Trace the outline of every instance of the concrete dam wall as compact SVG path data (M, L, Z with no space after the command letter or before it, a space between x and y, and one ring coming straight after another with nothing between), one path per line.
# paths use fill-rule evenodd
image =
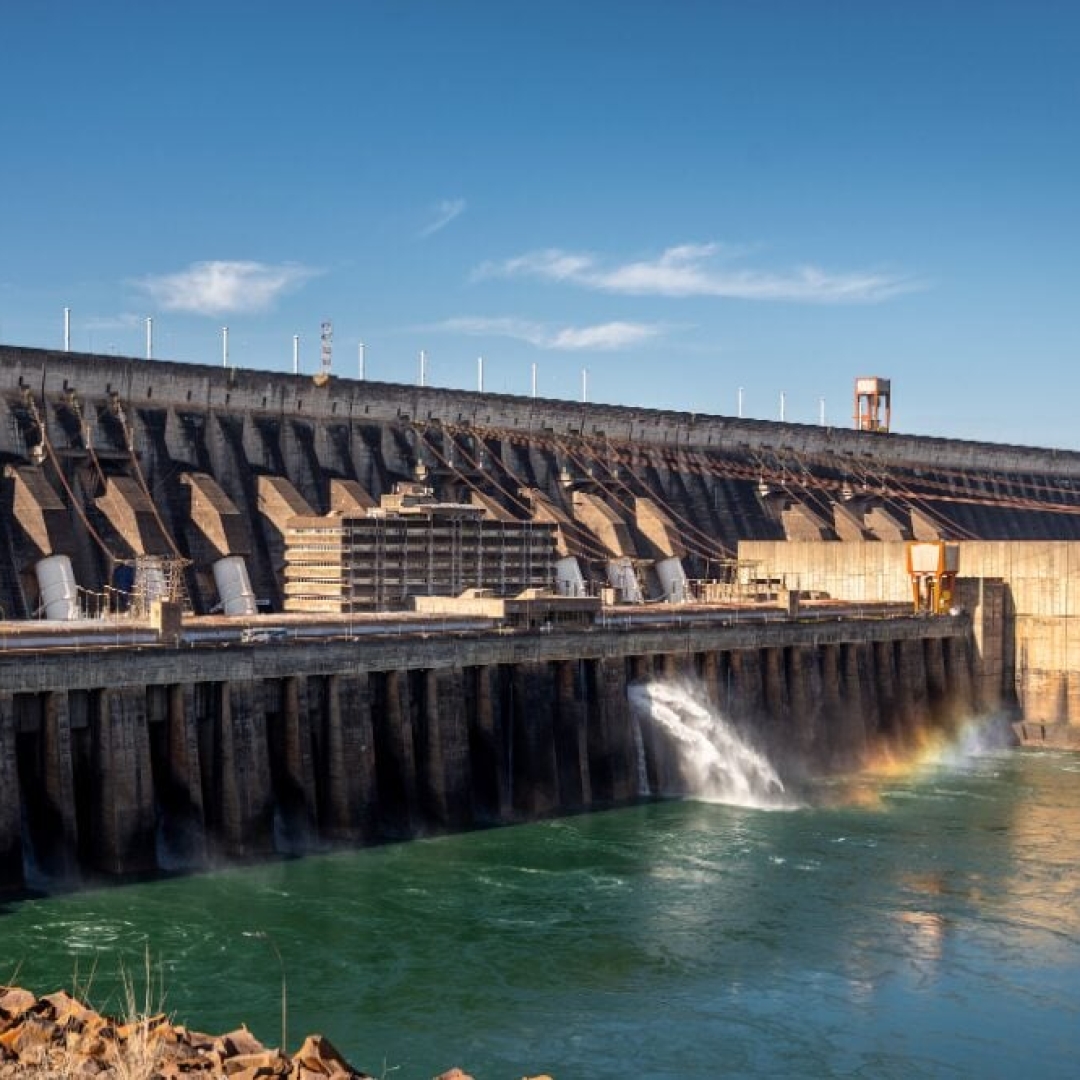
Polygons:
M624 804L642 796L686 791L678 745L629 707L628 687L647 678L695 679L712 704L773 758L789 785L828 770L856 768L877 754L909 748L930 732L946 733L973 711L973 650L968 619L944 618L761 624L702 629L483 634L375 641L247 645L199 649L121 649L0 657L0 890L64 886L95 877L204 867L221 861L370 843Z
M980 660L978 681L987 685L986 696L1011 703L1028 728L1025 741L1080 746L1080 543L1065 541L964 541L958 542L960 571L965 580L960 602L971 613ZM840 545L792 543L746 543L740 549L747 559L759 560L800 588L820 590L864 602L901 601L910 597L912 587L905 571L903 545L888 543Z
M301 376L0 346L1 389L8 422L0 425L0 604L6 617L29 618L44 607L40 563L53 555L70 557L76 586L108 605L122 584L117 567L141 556L174 556L185 561L184 584L193 611L213 612L223 601L210 567L226 558L242 559L261 610L280 611L284 602L285 531L296 516L364 511L401 482L420 478L447 502L473 504L490 520L539 522L555 528L560 554L574 556L592 588L607 582L611 560L625 560L641 575L641 599L656 599L664 590L660 570L678 561L692 580L714 578L742 541L900 542L911 539L1080 540L1080 455L1057 451L406 386L332 378L322 386Z

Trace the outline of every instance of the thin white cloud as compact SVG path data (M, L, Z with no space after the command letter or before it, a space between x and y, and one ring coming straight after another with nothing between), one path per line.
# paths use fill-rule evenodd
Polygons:
M144 324L145 318L131 312L110 316L91 316L82 322L83 328L89 331L102 331L131 329Z
M920 283L908 278L872 271L833 273L814 266L804 266L785 272L734 267L729 264L736 251L713 244L681 244L667 249L655 258L605 266L595 255L552 249L531 252L497 263L484 263L474 273L475 278L506 277L533 277L616 294L640 296L705 297L812 302L872 302L923 287ZM717 259L718 254L727 258L727 264Z
M253 261L207 261L192 264L186 269L170 274L147 277L138 283L162 309L213 316L266 311L283 294L296 288L321 272L311 268L295 264L272 265Z
M441 230L462 214L466 207L466 201L462 198L455 199L443 199L432 208L434 219L420 231L419 236L425 239Z
M500 336L521 340L540 348L563 351L610 350L632 346L655 337L662 332L662 327L655 324L634 323L617 321L581 327L552 327L542 323L507 317L456 317L437 325L434 329L477 336Z

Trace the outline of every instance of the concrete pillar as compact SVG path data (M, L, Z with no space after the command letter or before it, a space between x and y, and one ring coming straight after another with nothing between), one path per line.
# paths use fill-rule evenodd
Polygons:
M67 693L62 691L44 693L41 732L41 763L45 802L49 817L53 819L48 851L39 850L38 856L46 873L53 877L72 878L77 871L78 831L75 800L70 723Z
M1006 702L1012 703L1017 669L1015 662L1015 612L1010 611L1011 597L1002 580L989 578L969 579L960 578L957 583L957 602L971 614L974 649L974 705L977 713L985 715L999 711ZM1019 674L1022 679L1026 665L1020 656Z
M315 695L319 708L311 709L309 701L309 679L305 676L286 677L276 687L273 683L262 686L264 694L279 693L278 709L268 716L268 735L276 819L276 846L294 854L310 849L317 842L319 817L318 794L315 773L313 726L321 719L331 728L331 709L328 702L324 709L320 695ZM323 778L326 790L334 787L335 759L331 754L327 760ZM336 763L338 771L345 767L339 757ZM333 798L328 794L326 802L331 803ZM332 811L328 810L326 817L332 817ZM333 737L328 730L327 741Z
M965 638L947 638L944 642L944 652L950 716L953 721L961 721L970 717L974 711L974 699L972 669L972 651L969 639Z
M918 639L903 639L896 643L896 656L898 724L897 728L905 744L910 745L917 743L929 720L929 703L927 685L927 675L922 641Z
M661 677L673 683L683 683L694 681L697 676L693 654L687 653L666 653L655 659Z
M418 785L423 807L427 818L443 828L462 828L472 822L471 785L468 727L464 709L463 672L461 668L427 670L423 674L424 698L417 738Z
M635 683L649 682L654 676L654 657L650 655L637 655L629 658L630 674L631 681Z
M878 707L875 727L868 730L871 747L880 746L881 742L891 740L895 733L898 711L893 641L873 642L873 683L876 689Z
M938 729L946 728L952 719L950 715L945 660L945 638L928 638L923 641L923 656L926 678L927 722L929 726Z
M471 728L470 737L474 811L478 819L491 822L511 820L512 812L509 749L502 705L501 668L497 666L483 666L473 669L472 680L473 707L470 713Z
M823 760L831 766L844 757L844 747L846 710L842 694L842 668L841 645L825 645L820 647L820 722L819 751Z
M861 694L862 713L860 717L863 731L864 747L868 749L877 738L879 732L882 728L882 712L881 689L877 680L877 652L873 642L862 642L852 647L854 653L852 671L857 678Z
M215 752L219 770L219 832L217 838L227 856L240 857L270 854L274 849L273 834L274 806L266 727L266 717L262 699L263 686L258 681L222 683Z
M395 838L413 836L419 821L416 770L409 685L406 672L390 671L378 675L372 690L377 696L373 702L372 715L380 812L380 828L388 836Z
M6 892L17 891L23 887L23 858L21 828L21 803L16 751L16 733L13 694L0 691L0 895Z
M722 707L722 667L719 654L712 652L695 655L695 666L698 671L700 680L709 701L716 707Z
M365 673L331 675L328 680L326 781L327 785L326 831L333 839L348 840L370 839L377 833L378 796L376 774L376 763L369 676ZM296 730L295 760L298 768L308 769L311 754L303 755L303 745L310 746L305 717L307 710L300 708L290 729ZM304 773L304 780L313 807L315 782Z
M561 809L568 811L588 807L592 800L588 753L588 725L584 682L580 660L558 661L554 667L557 690L557 705L555 726L556 755Z
M837 735L834 745L835 759L838 766L849 768L857 767L865 760L867 747L867 728L876 726L876 720L872 719L876 712L876 692L872 680L872 653L865 643L850 643L839 646L838 670L839 682L838 696Z
M92 799L93 833L90 852L96 868L110 874L127 874L151 871L157 867L155 798L146 711L146 695L144 687L107 689L101 693L95 715L91 715Z
M161 829L162 853L165 859L183 866L198 865L205 862L207 854L206 831L194 689L191 685L175 684L166 689L164 776L154 779L162 814Z
M591 703L589 729L590 780L595 803L626 802L636 795L638 789L636 752L629 722L626 682L626 669L622 659L602 659L590 661Z
M823 692L822 679L818 659L818 651L808 646L793 646L787 651L787 692L790 721L790 741L806 763L816 763L826 757L822 753L823 735L821 728L821 716Z
M786 751L792 744L792 724L787 651L783 647L762 649L763 663L763 677L765 711L762 720L763 739L767 748Z
M731 718L737 721L758 723L765 713L764 668L762 652L756 649L746 649L732 652L729 659L730 680L725 688L724 701Z
M515 814L532 819L550 814L560 806L557 762L555 748L555 690L554 671L549 663L532 661L516 664L513 670L515 706L512 735L513 767L513 806Z

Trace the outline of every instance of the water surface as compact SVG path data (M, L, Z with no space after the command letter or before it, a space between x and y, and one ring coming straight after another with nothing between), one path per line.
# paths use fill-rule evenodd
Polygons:
M507 1080L545 1071L562 1080L579 1078L848 1077L1080 1076L1080 757L1008 751L962 758L910 776L821 789L818 808L767 811L696 802L663 802L608 813L8 904L0 909L0 975L42 993L92 977L91 999L102 1008L116 1007L119 963L139 973L147 947L162 972L168 1012L196 1029L224 1031L245 1022L269 1045L280 1042L282 966L286 978L289 1039L321 1030L358 1066L378 1076L424 1080L457 1063L480 1080Z

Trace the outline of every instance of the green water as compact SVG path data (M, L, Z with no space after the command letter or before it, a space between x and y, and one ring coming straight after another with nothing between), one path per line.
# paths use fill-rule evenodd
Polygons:
M456 1063L481 1080L510 1080L547 1070L559 1080L583 1078L827 1077L1074 1077L1080 1074L1080 757L1012 751L954 761L910 778L818 791L820 807L772 813L692 802L667 802L595 815L10 904L0 909L0 975L43 993L93 973L92 999L100 1007L116 1006L119 962L139 971L146 947L162 970L168 1012L196 1029L225 1031L245 1022L268 1044L281 1040L281 963L286 977L289 1038L320 1030L361 1069L401 1080L428 1078Z

